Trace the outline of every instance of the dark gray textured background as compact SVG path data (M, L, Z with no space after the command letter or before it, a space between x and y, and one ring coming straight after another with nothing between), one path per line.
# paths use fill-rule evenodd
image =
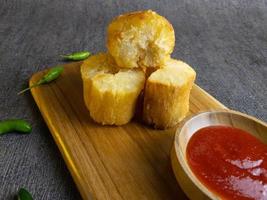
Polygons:
M52 66L61 62L58 55L81 50L89 50L93 52L105 51L105 34L106 26L113 17L121 13L128 11L146 9L152 9L167 17L174 26L176 33L176 46L172 57L183 59L194 67L198 74L197 83L205 89L228 107L247 113L267 121L267 1L235 0L185 0L139 1L83 0L0 0L0 119L11 118L24 118L33 124L33 130L31 134L21 136L16 134L6 135L0 138L0 199L7 200L12 199L18 188L24 186L32 192L35 199L50 200L72 199L79 200L80 196L59 152L30 94L19 96L15 95L26 83L31 74L48 66Z

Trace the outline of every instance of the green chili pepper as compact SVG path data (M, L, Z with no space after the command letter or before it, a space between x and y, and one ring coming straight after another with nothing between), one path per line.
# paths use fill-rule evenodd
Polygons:
M24 120L18 119L10 119L8 120L0 121L0 135L4 135L3 134L16 131L17 132L27 133L31 132L32 128L30 124Z
M35 87L40 86L40 85L49 83L54 80L58 78L63 71L65 69L61 66L56 66L58 67L51 68L38 82L27 88L19 92L18 95L23 93Z
M90 56L90 52L86 51L80 51L82 52L78 52L66 55L61 55L61 57L62 57L66 60L71 60L76 61L83 60L89 57Z
M20 188L18 192L17 198L18 196L17 200L33 200L33 198L31 194L25 189L24 188Z

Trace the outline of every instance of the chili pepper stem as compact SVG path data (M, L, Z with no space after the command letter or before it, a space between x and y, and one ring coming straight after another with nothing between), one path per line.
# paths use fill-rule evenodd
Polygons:
M65 60L72 60L72 56L69 54L67 55L60 55L61 58Z
M22 90L23 91L18 92L17 95L20 95L29 90L42 84L39 82L35 84L34 84L31 86Z

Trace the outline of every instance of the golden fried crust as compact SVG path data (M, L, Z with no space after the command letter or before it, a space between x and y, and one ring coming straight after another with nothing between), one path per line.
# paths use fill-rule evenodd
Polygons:
M190 92L196 76L195 72L190 66L183 62L172 59L170 59L162 68L151 74L146 83L144 100L143 111L143 118L146 123L152 125L156 128L163 129L175 126L179 122L185 117L189 110L189 100Z
M108 27L107 32L107 47L110 53L114 58L118 66L125 68L146 67L156 67L163 64L165 60L169 58L173 50L175 43L175 37L174 30L172 26L167 20L167 19L150 10L142 11L129 13L121 15L116 18L112 21Z
M105 53L99 53L97 54L92 56L85 60L81 66L81 73L83 81L83 90L84 98L87 108L89 108L90 96L90 92L92 81L92 77L93 77L97 74L101 73L110 72L114 73L120 70L116 66L115 62L109 54Z
M128 123L134 115L137 100L140 93L144 86L145 78L144 72L140 69L118 69L111 57L107 54L101 53L88 58L82 65L81 68L81 72L83 81L84 91L84 99L86 106L90 112L90 115L94 121L102 124L113 125L120 125Z

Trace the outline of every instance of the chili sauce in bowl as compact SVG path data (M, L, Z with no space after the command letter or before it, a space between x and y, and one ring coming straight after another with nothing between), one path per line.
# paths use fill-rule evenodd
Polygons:
M171 154L171 159L173 171L180 186L190 199L204 200L213 199L213 200L230 199L240 200L247 199L267 200L267 124L251 116L232 110L213 110L199 113L185 119L179 126L175 134L174 142Z
M258 139L245 131L237 128L225 126L208 126L197 131L191 138L187 146L186 154L188 163L192 171L203 184L213 192L218 194L223 199L233 199L242 200L253 199L262 200L267 199L267 145L263 143Z

